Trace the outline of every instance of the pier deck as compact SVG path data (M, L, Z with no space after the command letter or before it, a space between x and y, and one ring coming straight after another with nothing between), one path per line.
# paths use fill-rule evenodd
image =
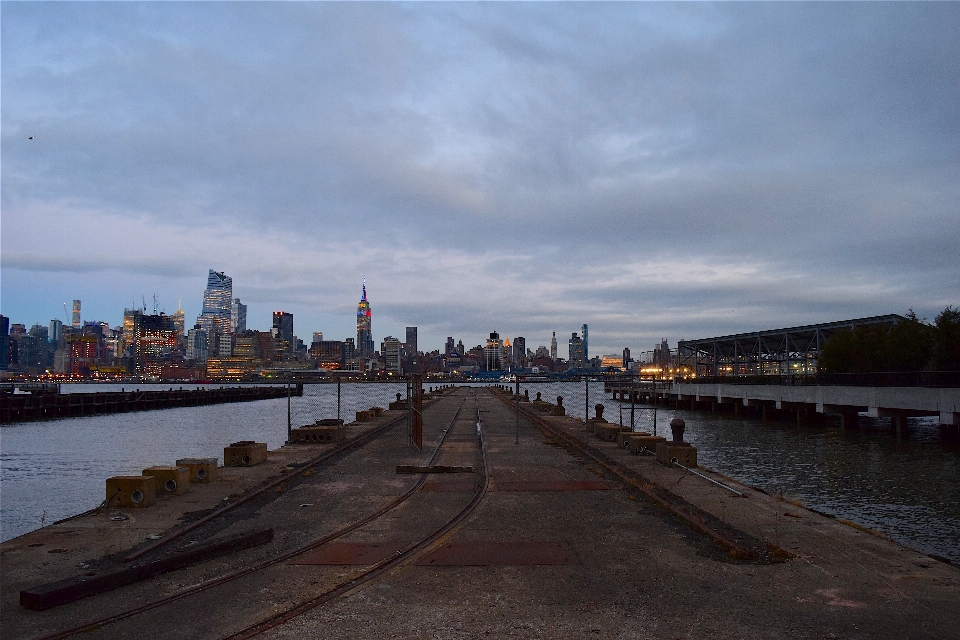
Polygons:
M747 497L740 497L676 468L667 468L589 435L580 420L529 412L521 419L518 444L513 405L487 389L458 389L424 410L424 453L410 451L403 426L316 469L310 477L282 489L274 500L258 502L215 535L223 536L254 527L271 526L277 534L273 543L46 611L27 611L16 604L18 590L95 565L110 527L130 532L115 544L128 547L150 531L163 535L183 512L199 508L169 497L157 510L125 511L131 520L115 522L101 514L55 525L2 544L2 637L40 638L110 613L142 605L276 555L302 538L328 532L408 490L417 475L395 473L398 465L426 466L429 451L447 434L433 465L463 472L432 474L405 504L330 545L223 587L212 588L88 631L83 637L124 638L134 634L168 638L250 637L252 625L362 573L375 560L364 554L419 538L481 494L481 499L469 516L422 549L365 582L274 624L259 628L264 638L361 637L841 638L953 638L960 622L960 570L917 552L723 478ZM744 548L769 550L751 558L739 556L662 505L663 501L693 516ZM311 455L298 444L271 453L255 484ZM478 417L484 434L482 455L474 431ZM147 529L136 524L156 518Z

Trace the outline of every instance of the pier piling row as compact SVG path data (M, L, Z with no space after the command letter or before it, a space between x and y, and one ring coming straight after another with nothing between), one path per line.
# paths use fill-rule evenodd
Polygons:
M132 391L89 393L50 394L46 393L12 394L0 394L0 423L5 423L104 414L241 402L288 397L288 389L284 386L247 386L243 387L185 390L145 391ZM303 396L303 385L299 384L290 388L290 395Z

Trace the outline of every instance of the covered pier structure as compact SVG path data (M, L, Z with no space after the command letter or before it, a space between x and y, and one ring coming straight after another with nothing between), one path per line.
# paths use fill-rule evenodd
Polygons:
M860 326L877 325L891 326L907 319L899 315L886 315L781 329L770 330L694 340L683 340L678 343L678 367L682 377L692 374L699 378L707 378L755 376L793 376L814 375L817 371L817 360L822 346L832 334L839 330Z

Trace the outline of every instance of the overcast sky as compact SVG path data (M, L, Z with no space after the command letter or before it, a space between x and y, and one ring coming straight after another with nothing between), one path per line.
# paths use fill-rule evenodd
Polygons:
M916 310L930 319L960 295L960 3L413 3L2 3L2 14L2 283L0 313L28 326L63 317L62 303L81 298L84 319L121 324L123 308L153 301L170 314L181 298L189 327L200 310L209 267L226 272L248 310L249 328L269 329L273 310L291 311L301 339L321 330L329 340L353 336L362 277L367 279L375 342L418 325L421 349L439 348L448 334L473 347L493 330L537 348L555 329L561 344L588 322L592 355L653 348L654 343Z

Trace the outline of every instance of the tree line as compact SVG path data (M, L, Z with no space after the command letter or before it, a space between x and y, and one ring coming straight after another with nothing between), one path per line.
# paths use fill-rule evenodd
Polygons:
M818 371L830 373L901 372L924 371L960 371L960 310L949 306L937 316L933 324L917 317L911 308L904 320L890 326L876 325L866 325L835 331L822 347L818 359Z

